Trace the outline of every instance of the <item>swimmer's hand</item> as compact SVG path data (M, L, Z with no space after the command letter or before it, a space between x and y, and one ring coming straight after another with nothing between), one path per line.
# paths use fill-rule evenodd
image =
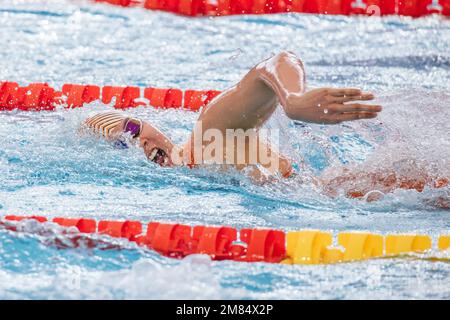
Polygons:
M344 88L321 88L312 90L308 92L300 94L289 94L286 100L285 110L288 117L294 120L323 124L336 124L346 121L375 118L382 109L380 105L371 105L359 103L355 103L355 101L368 101L374 99L374 95L370 93L363 93L360 89Z

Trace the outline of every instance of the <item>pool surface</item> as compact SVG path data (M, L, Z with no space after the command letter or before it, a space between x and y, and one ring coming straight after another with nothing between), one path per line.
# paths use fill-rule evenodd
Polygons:
M21 83L46 82L59 89L65 83L81 83L223 90L235 83L257 62L281 50L291 50L304 59L309 86L354 86L373 91L385 109L377 119L334 126L311 125L291 122L280 109L266 126L280 129L280 147L292 158L306 163L310 169L304 177L262 187L234 174L223 175L206 170L164 169L146 161L144 154L138 149L116 150L107 142L77 134L78 123L93 112L109 108L96 102L81 109L50 112L0 112L0 214L35 215L170 222L198 225L224 225L236 227L264 227L287 230L314 228L336 232L362 230L386 234L399 232L428 234L435 238L450 230L450 210L435 206L433 199L449 197L449 187L421 192L401 190L373 203L339 197L335 200L324 196L308 182L308 175L337 174L344 165L356 170L410 170L410 164L450 177L450 21L436 17L417 19L397 17L377 18L309 15L295 14L192 19L136 8L129 9L80 1L17 1L0 2L0 79ZM182 260L172 260L117 239L126 249L122 250L77 249L61 250L47 244L63 237L56 227L37 225L30 221L20 224L25 232L13 233L0 228L0 299L103 299L116 298L161 299L346 299L425 298L450 299L450 264L413 258L386 259L334 265L293 266L256 263L214 262L203 256L192 256ZM198 114L180 110L159 110L141 107L128 112L151 121L180 144L187 137ZM432 255L448 258L450 253L433 251ZM44 228L37 236L29 232Z

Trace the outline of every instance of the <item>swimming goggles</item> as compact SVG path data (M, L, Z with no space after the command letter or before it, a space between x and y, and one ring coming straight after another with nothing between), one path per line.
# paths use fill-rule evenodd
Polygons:
M141 120L139 119L129 117L124 119L124 125L122 131L125 133L130 133L130 134L134 140L135 139L139 137L142 132L143 128L143 124ZM121 137L114 142L114 146L121 149L127 149L128 145L125 140L124 137Z
M132 118L127 118L126 117L125 122L123 129L123 132L126 133L130 133L133 138L137 138L139 137L141 133L143 128L143 124L141 120L140 119Z

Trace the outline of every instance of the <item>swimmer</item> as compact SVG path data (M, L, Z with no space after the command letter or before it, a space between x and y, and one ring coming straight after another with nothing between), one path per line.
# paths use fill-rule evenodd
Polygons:
M149 160L163 167L183 166L194 167L207 165L212 162L227 167L231 166L247 175L257 182L265 182L277 176L288 178L294 175L301 175L299 168L286 156L275 151L276 147L257 137L258 150L264 147L276 161L269 163L263 162L258 151L255 162L251 162L249 154L251 147L250 139L246 138L243 145L232 150L226 149L225 139L221 139L226 151L219 155L205 152L211 140L202 140L196 145L196 132L204 133L210 130L215 133L221 133L224 138L230 130L258 133L280 104L288 117L293 120L321 124L337 124L348 121L376 118L378 113L382 111L382 106L365 103L374 99L374 95L356 88L323 88L306 90L306 76L303 62L291 52L282 52L259 63L247 73L239 83L214 98L202 111L187 142L182 146L177 146L162 132L148 122L115 112L102 113L87 119L85 123L93 131L99 133L119 146L127 147L122 135L125 131L141 147ZM441 187L448 183L445 179L437 180L426 177L417 182L412 179L399 179L388 173L365 175L373 185L381 183L384 187L382 192L389 192L397 188L415 189L421 191L426 184ZM334 195L338 186L346 182L358 179L356 175L350 174L330 181L314 179L330 195ZM372 185L359 190L348 190L346 196L360 198L373 189ZM245 155L243 161L230 163L228 159L237 159L241 150Z

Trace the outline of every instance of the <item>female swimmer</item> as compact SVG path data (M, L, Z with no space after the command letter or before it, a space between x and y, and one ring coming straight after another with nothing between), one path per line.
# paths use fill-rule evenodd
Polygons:
M86 120L86 125L91 129L120 144L124 144L121 137L124 132L128 133L139 143L148 159L164 167L183 165L191 167L216 163L226 167L232 166L258 182L266 181L277 175L288 177L292 176L298 168L294 169L291 160L279 153L257 136L256 152L248 133L258 132L280 104L290 119L307 122L323 124L335 124L347 121L375 118L383 107L360 102L373 100L375 95L351 88L323 88L306 91L305 86L306 75L302 61L291 52L283 52L263 61L250 70L238 84L222 93L210 102L202 111L187 142L182 146L177 146L163 133L148 122L113 112L101 113ZM365 175L368 186L359 190L347 190L346 194L351 197L362 197L375 187L383 192L388 192L398 188L414 189L421 191L425 185L440 187L447 185L448 180L425 176L418 179L396 177L394 173L386 172ZM354 174L347 175L330 181L316 180L328 194L333 195L338 186L346 182L358 179ZM233 144L233 150L226 145L227 135L231 132L243 132L247 134L240 147ZM271 161L262 161L261 151L264 147L271 156ZM219 152L217 148L212 152L209 146L214 139L225 152ZM208 139L195 140L199 135ZM245 155L239 158L240 152ZM252 153L257 153L253 158Z

